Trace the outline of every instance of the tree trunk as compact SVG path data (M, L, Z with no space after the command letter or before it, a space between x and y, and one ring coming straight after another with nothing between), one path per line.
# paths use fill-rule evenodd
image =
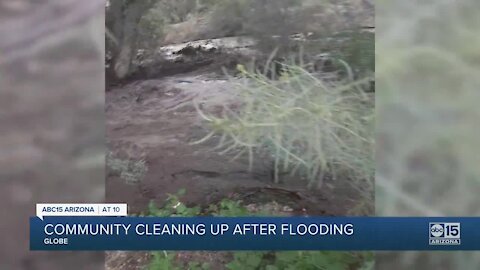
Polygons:
M136 67L132 67L132 60L136 50L137 36L137 31L136 29L143 15L157 2L153 0L138 0L134 1L130 0L115 0L111 2L107 12L107 26L111 31L118 42L118 46L111 50L112 56L112 68L116 78L119 79L123 79L134 71Z

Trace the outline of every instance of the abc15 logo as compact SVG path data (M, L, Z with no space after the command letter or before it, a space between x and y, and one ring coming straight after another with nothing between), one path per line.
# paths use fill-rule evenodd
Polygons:
M430 238L441 238L452 239L456 239L460 238L461 230L460 223L449 223L435 222L431 222L433 223L429 223L429 234Z

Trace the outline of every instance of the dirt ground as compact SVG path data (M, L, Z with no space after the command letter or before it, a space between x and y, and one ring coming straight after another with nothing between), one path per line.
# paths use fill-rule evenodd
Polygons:
M110 202L126 202L129 206L129 213L139 213L146 210L150 200L161 206L169 193L175 193L181 189L186 189L186 194L181 199L188 205L206 206L227 197L241 200L247 203L260 203L275 202L292 207L292 215L350 215L367 213L356 213L354 209L359 203L358 192L346 184L336 183L335 189L331 182L326 184L322 190L306 190L304 182L297 179L286 179L280 184L274 184L271 179L269 165L260 159L254 162L254 169L249 173L247 160L228 161L231 157L221 155L212 149L216 144L217 137L203 144L192 145L191 142L202 138L207 132L206 127L193 105L193 99L202 104L204 110L213 113L219 112L223 104L235 104L233 97L235 89L232 81L220 76L218 72L212 72L204 69L195 71L188 68L189 72L161 77L135 81L109 90L106 96L106 116L107 138L109 149L114 155L122 159L145 160L148 170L144 178L137 183L128 183L117 175L107 170L106 191L106 199ZM138 269L148 261L148 254L136 252L116 252L107 254L107 269ZM177 256L215 258L215 253L206 253L202 255L194 252L181 253Z

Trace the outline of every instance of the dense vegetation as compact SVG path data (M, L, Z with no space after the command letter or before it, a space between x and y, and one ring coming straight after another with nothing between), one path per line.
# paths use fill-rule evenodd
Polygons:
M353 269L374 270L373 257L371 253L303 251L290 251L288 252L230 252L223 255L228 262L224 265L225 269L234 270L290 270L299 269L312 270L316 269L345 270ZM185 190L181 190L176 194L170 195L164 206L158 209L152 202L146 215L159 217L168 216L196 216L200 215L229 216L277 215L259 207L255 213L245 207L242 202L225 199L218 203L210 205L204 209L197 207L188 207L182 203L180 198L184 194ZM147 268L150 270L163 270L167 269L172 270L180 269L199 270L209 270L211 266L208 262L202 261L181 261L175 252L164 252L152 252L152 260Z

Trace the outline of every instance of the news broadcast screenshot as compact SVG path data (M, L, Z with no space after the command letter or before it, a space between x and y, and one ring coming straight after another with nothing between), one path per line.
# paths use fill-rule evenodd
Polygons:
M0 0L0 270L436 270L480 270L480 1L325 0Z

